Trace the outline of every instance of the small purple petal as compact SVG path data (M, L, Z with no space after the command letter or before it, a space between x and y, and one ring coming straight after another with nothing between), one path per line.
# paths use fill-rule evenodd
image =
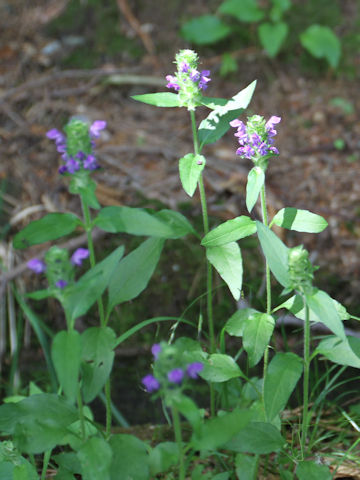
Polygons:
M105 122L107 121L98 120L96 121L94 121L90 127L90 128L89 132L91 137L96 138L98 138L100 135L100 131L106 128L107 123Z
M160 344L154 344L151 349L151 351L155 359L157 359L159 355L162 350L162 348Z
M142 379L142 382L145 387L147 391L147 392L151 393L158 390L160 388L160 384L159 382L153 375L149 374Z
M193 362L187 366L186 372L189 377L194 379L198 378L198 373L202 371L204 367L203 363L199 362Z
M167 376L169 381L172 383L180 384L182 382L184 375L184 373L182 369L180 368L176 368L168 372Z
M234 127L235 128L240 127L245 128L245 127L244 123L240 120L238 119L234 119L233 121L229 122L230 126Z
M274 125L280 123L281 119L281 117L275 116L271 116L269 120L267 122L265 126L266 128L266 130L268 130L272 129Z
M200 72L195 69L192 69L189 75L189 78L193 81L195 82L199 80L201 76Z
M66 166L68 173L73 174L80 169L80 163L76 160L71 157L67 160L66 165Z
M71 258L71 262L73 265L80 266L82 265L82 261L87 258L89 257L89 250L87 249L82 248L78 248L73 254Z
M180 89L180 86L178 85L176 77L175 77L171 75L168 75L165 77L168 82L166 86L167 88L171 88L177 91L181 90Z
M67 167L64 165L63 165L59 167L58 172L58 173L62 175L66 173L67 173Z
M95 170L99 168L99 166L94 155L88 155L84 161L83 160L83 165L84 169L91 170Z
M42 261L36 258L35 258L28 261L27 266L29 269L38 274L41 273L43 273L46 269L46 264Z
M188 71L190 67L188 63L184 61L185 62L181 62L180 67L180 71L181 73L185 73L188 72Z
M205 90L207 87L207 83L211 81L210 76L209 78L210 72L209 70L203 70L201 73L199 84L199 88Z
M55 140L59 138L59 137L63 137L63 134L58 130L54 128L54 129L49 130L46 134L47 138L52 139L50 140Z
M64 280L60 279L61 280L58 280L55 284L56 287L61 289L65 288L68 284L68 282Z

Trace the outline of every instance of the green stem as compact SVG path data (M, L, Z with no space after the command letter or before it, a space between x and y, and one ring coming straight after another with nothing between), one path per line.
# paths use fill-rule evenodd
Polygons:
M303 298L305 306L305 312L304 335L304 364L303 387L303 412L301 434L301 448L302 458L305 458L305 453L307 436L308 426L308 422L309 382L310 356L310 329L309 308L306 302L305 298Z
M269 316L271 312L271 285L270 270L267 259L265 261L265 265L266 287L266 312ZM265 381L267 374L269 358L269 345L267 345L265 349L264 355L263 374L263 378L262 401L265 410L264 389ZM261 194L260 192L261 199L261 203L263 223L266 226L268 226L268 217L266 204L266 200L265 185L263 185L261 189Z
M185 466L183 449L182 440L182 434L181 429L180 418L179 413L176 407L172 407L173 429L174 427L175 440L177 444L178 448L179 456L179 480L185 480Z
M212 267L209 261L206 258L207 266L207 313L210 344L210 353L215 353L216 349L215 340L215 335L213 315L213 307L212 288L213 282ZM203 221L204 235L206 235L209 231L209 223L206 196L202 174L201 172L198 182ZM190 113L192 129L194 149L194 154L197 155L200 153L195 116L195 112L191 109ZM215 413L215 392L212 384L210 382L210 411L212 417Z
M43 463L40 480L45 480L46 478L46 474L49 462L51 455L52 449L45 451L43 457Z
M81 434L82 440L85 440L86 439L85 420L83 409L83 403L81 393L80 385L79 383L78 390L77 399L79 415L80 424L81 430Z
M111 385L110 378L106 381L105 385L105 389L106 409L106 427L105 434L106 432L106 437L109 438L111 433L112 418L111 397Z

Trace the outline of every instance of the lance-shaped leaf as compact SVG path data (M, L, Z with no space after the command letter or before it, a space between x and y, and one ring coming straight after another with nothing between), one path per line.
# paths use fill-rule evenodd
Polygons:
M15 248L22 249L26 248L32 245L40 244L49 241L58 239L73 232L80 223L79 219L76 215L69 213L49 213L39 220L33 221L22 230L14 237L13 244Z
M291 353L277 353L270 362L264 384L264 399L266 415L269 421L273 420L285 407L289 398L295 387L302 373L303 367L303 363L301 358L295 354Z
M318 320L320 322L327 326L333 333L345 341L346 339L343 324L341 319L334 305L333 299L325 292L321 290L316 290L311 294L305 294L306 301L311 311L314 313Z
M271 271L279 282L286 288L291 286L290 276L288 270L288 249L284 243L270 229L260 222L256 221L257 228L260 244Z
M180 178L183 188L188 195L192 197L196 189L199 178L205 166L206 162L205 157L201 155L197 155L190 153L179 160L179 170Z
M292 207L288 207L280 210L273 218L272 222L278 226L288 229L300 232L314 233L318 233L322 231L326 228L328 224L326 220L322 217L309 211L305 210L300 210Z
M70 331L60 331L55 337L52 345L51 354L56 373L60 384L66 396L72 404L74 403L77 397L79 376L81 357L81 340L80 335L75 329Z
M171 92L160 92L158 93L154 93L138 95L135 95L130 98L140 102L159 107L179 107L179 95Z
M360 339L353 337L347 337L345 341L336 336L329 336L321 341L317 347L314 353L321 354L334 363L350 366L354 368L360 368L360 358L354 352L349 343L350 339L352 342L354 339L360 349Z
M249 212L250 213L256 203L260 193L261 189L264 184L265 180L265 174L262 168L258 166L254 166L250 171L248 175L248 179L246 189L246 205Z
M241 252L237 242L232 242L224 245L213 247L208 247L206 250L207 259L211 263L228 286L233 296L237 300L239 300L242 286L243 269Z
M156 238L150 238L144 242L138 247L124 258L116 267L111 277L111 281L109 287L109 292L108 313L118 304L131 300L139 295L146 287L157 265L163 246L164 240Z
M240 216L233 219L227 221L217 227L211 231L205 236L201 242L201 245L208 247L212 247L219 246L236 241L242 238L246 237L255 233L256 231L256 223L250 218L246 216Z
M261 359L273 333L275 322L273 317L265 313L256 313L248 318L245 323L245 327L243 333L243 345L245 350L248 354L249 362L250 367L255 366Z
M240 115L249 104L253 94L256 84L256 80L233 97L224 105L220 105L213 109L206 119L201 122L199 128L199 140L202 148L203 145L213 143L223 136L230 127L229 122Z

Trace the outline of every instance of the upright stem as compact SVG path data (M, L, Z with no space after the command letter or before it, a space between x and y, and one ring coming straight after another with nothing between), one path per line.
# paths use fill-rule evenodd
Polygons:
M302 456L304 459L305 453L307 436L308 426L308 422L309 382L310 355L310 329L309 308L306 302L305 298L303 298L305 306L305 312L304 335L304 364L303 387L303 411L301 439L301 450Z
M175 440L178 447L179 457L179 480L185 480L185 466L183 450L182 439L182 434L181 429L180 418L179 413L176 407L172 407L173 429L174 427Z
M210 344L210 353L215 353L216 349L215 340L215 333L214 329L213 312L212 285L213 281L212 268L211 263L207 260L207 313ZM206 235L209 231L209 225L206 196L202 173L200 175L198 183L202 212L204 235ZM199 146L195 116L195 111L190 110L194 149L195 155L198 155L200 150ZM212 384L210 382L210 411L212 417L215 413L215 392Z
M52 450L48 450L44 452L43 457L43 463L40 480L45 480L48 466L51 455Z
M81 393L80 385L79 383L78 388L77 399L79 415L81 431L81 436L83 441L85 440L86 436L85 424L85 420L83 408L83 403Z
M271 312L271 285L270 270L269 265L267 260L265 260L265 265L266 287L266 313L269 315ZM268 226L268 217L267 213L266 200L265 185L263 185L261 189L261 203L263 223L266 226ZM263 378L263 385L262 394L263 406L264 404L264 389L265 381L267 374L269 354L269 345L267 345L265 349L264 355Z

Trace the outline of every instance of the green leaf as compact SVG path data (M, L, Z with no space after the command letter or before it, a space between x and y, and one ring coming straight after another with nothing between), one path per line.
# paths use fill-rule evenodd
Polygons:
M256 222L259 240L264 254L271 270L277 280L285 287L290 287L291 284L290 277L288 270L288 249L282 241L267 227L257 220Z
M328 467L325 465L320 465L312 461L300 461L296 469L296 473L298 480L330 480L333 478Z
M300 232L317 233L321 232L326 228L328 224L326 220L322 217L309 211L305 210L300 210L292 207L288 207L280 210L274 217L272 221L275 225L292 230Z
M219 13L230 15L234 17L239 21L252 23L261 20L264 16L264 12L258 8L258 4L257 0L225 0L218 9Z
M209 97L202 97L201 102L200 100L201 105L203 105L213 110L219 106L223 106L227 104L228 100L223 98Z
M213 143L223 136L230 127L229 122L237 117L246 109L250 102L256 85L256 80L239 92L224 105L220 105L213 109L213 110L200 124L198 133L199 141L202 147L207 144Z
M248 425L252 417L252 412L249 410L234 409L231 413L227 413L207 421L202 424L197 432L193 434L191 441L193 447L198 450L213 450L225 444L240 431Z
M179 170L180 178L183 188L188 195L192 197L196 189L201 173L205 167L206 161L205 157L201 155L196 155L189 153L179 160Z
M73 407L66 403L64 399L52 394L42 394L29 397L17 403L5 404L0 406L0 432L13 435L14 441L19 451L29 453L41 453L47 450L50 450L56 446L62 444L63 439L67 432L67 427L77 420L78 416L77 410Z
M228 286L235 300L239 300L241 292L243 271L241 251L237 243L232 242L224 245L213 247L208 247L206 250L207 260L211 263Z
M212 247L219 246L233 242L253 234L256 232L256 226L255 222L246 216L240 216L233 219L227 221L217 227L211 231L202 239L201 244L205 247Z
M258 29L259 36L261 44L271 58L276 56L280 50L287 36L288 32L288 25L283 22L270 23L266 22L261 24Z
M223 354L218 354L216 353L209 356L207 360L204 363L204 369L200 372L200 376L204 379L210 382L220 383L231 379L232 378L243 377L243 374L237 364L231 356Z
M243 308L236 311L230 318L226 323L224 328L227 333L232 336L241 337L243 336L245 326L248 321L252 321L257 313L260 313L256 310L251 308Z
M185 395L176 393L174 396L171 391L165 397L165 401L167 406L172 407L176 407L181 414L187 419L194 431L197 431L201 423L202 418L198 407L193 400L189 397Z
M304 31L300 36L300 41L303 47L312 55L317 58L325 58L331 67L336 68L338 65L341 54L341 44L338 38L329 27L313 24Z
M77 453L78 458L79 458L82 470L82 476L83 480L110 480L110 476L109 471L112 459L113 452L110 446L104 439L96 437L92 437L83 444Z
M82 347L82 390L85 403L90 403L100 392L108 379L111 372L114 358L114 351L116 340L116 334L110 327L92 327L85 330L81 335Z
M64 471L66 471L72 474L81 474L81 467L79 459L75 453L76 452L63 452L58 454L52 455L52 460L55 460L56 464Z
M336 336L329 336L322 340L317 347L314 353L317 354L321 354L334 363L349 366L355 368L360 368L360 359L351 347L349 341L351 337L347 337L345 341ZM355 342L358 343L360 349L360 339L354 337Z
M246 205L249 212L250 213L256 203L260 193L262 187L263 187L265 180L265 174L262 168L255 166L250 171L248 175L248 179L246 189Z
M303 367L302 359L298 356L292 353L277 353L270 362L264 384L264 398L266 417L271 421L284 409L290 396L294 389L302 373Z
M165 472L173 466L177 464L179 457L179 450L178 445L174 442L163 442L156 445L150 452L149 456L150 472L152 477L156 476L157 474Z
M118 206L110 206L102 209L99 213L94 222L96 226L105 231L113 233L126 233L134 235L147 236L152 236L166 238L178 238L187 234L193 231L192 227L180 213L170 210L163 210L157 213L152 213L144 209Z
M71 403L75 403L78 391L78 386L81 356L81 344L80 335L77 331L74 330L70 331L60 331L55 337L52 345L51 354L56 373L60 384L66 396Z
M85 314L102 294L109 284L112 274L117 267L124 251L124 247L120 246L94 267L85 273L75 284L68 287L63 294L63 305L67 313L68 318L72 321Z
M159 107L179 107L179 95L171 92L160 92L158 93L154 93L138 95L135 95L130 98L140 102Z
M146 446L142 441L134 436L125 434L120 434L111 436L109 443L113 452L113 457L110 469L110 480L147 480L150 478L149 467L149 463Z
M307 303L310 309L315 315L319 321L325 325L336 335L342 339L346 340L343 324L340 317L335 308L333 300L327 293L321 290L316 290L314 293L305 295Z
M273 22L277 22L281 20L283 16L283 13L288 10L291 6L291 0L272 0L273 5L270 11L270 18Z
M38 300L42 300L53 296L53 292L49 289L42 289L44 290L40 290L28 293L26 296L27 297L31 299Z
M183 24L180 31L182 37L189 42L198 45L206 45L215 43L229 35L231 32L231 28L220 20L217 16L208 14L206 14L192 19Z
M33 221L22 230L14 237L13 244L14 248L23 249L33 245L39 244L60 238L73 232L80 223L80 221L76 215L69 213L49 213L39 220Z
M115 268L111 277L109 288L109 293L108 312L112 310L115 306L119 304L137 297L146 287L157 265L164 243L163 239L151 238L144 242L138 247L125 257L121 261Z
M272 316L265 313L256 313L246 320L243 335L243 346L249 357L249 366L252 367L256 365L260 361L269 342L273 332L275 324L275 320Z
M281 435L276 427L269 423L251 421L247 426L248 427L239 433L226 444L225 448L237 452L260 454L267 454L278 451L286 444L286 440Z
M235 469L236 475L238 480L247 480L254 479L256 475L257 471L257 467L258 459L254 456L250 456L242 453L238 453L235 458Z

